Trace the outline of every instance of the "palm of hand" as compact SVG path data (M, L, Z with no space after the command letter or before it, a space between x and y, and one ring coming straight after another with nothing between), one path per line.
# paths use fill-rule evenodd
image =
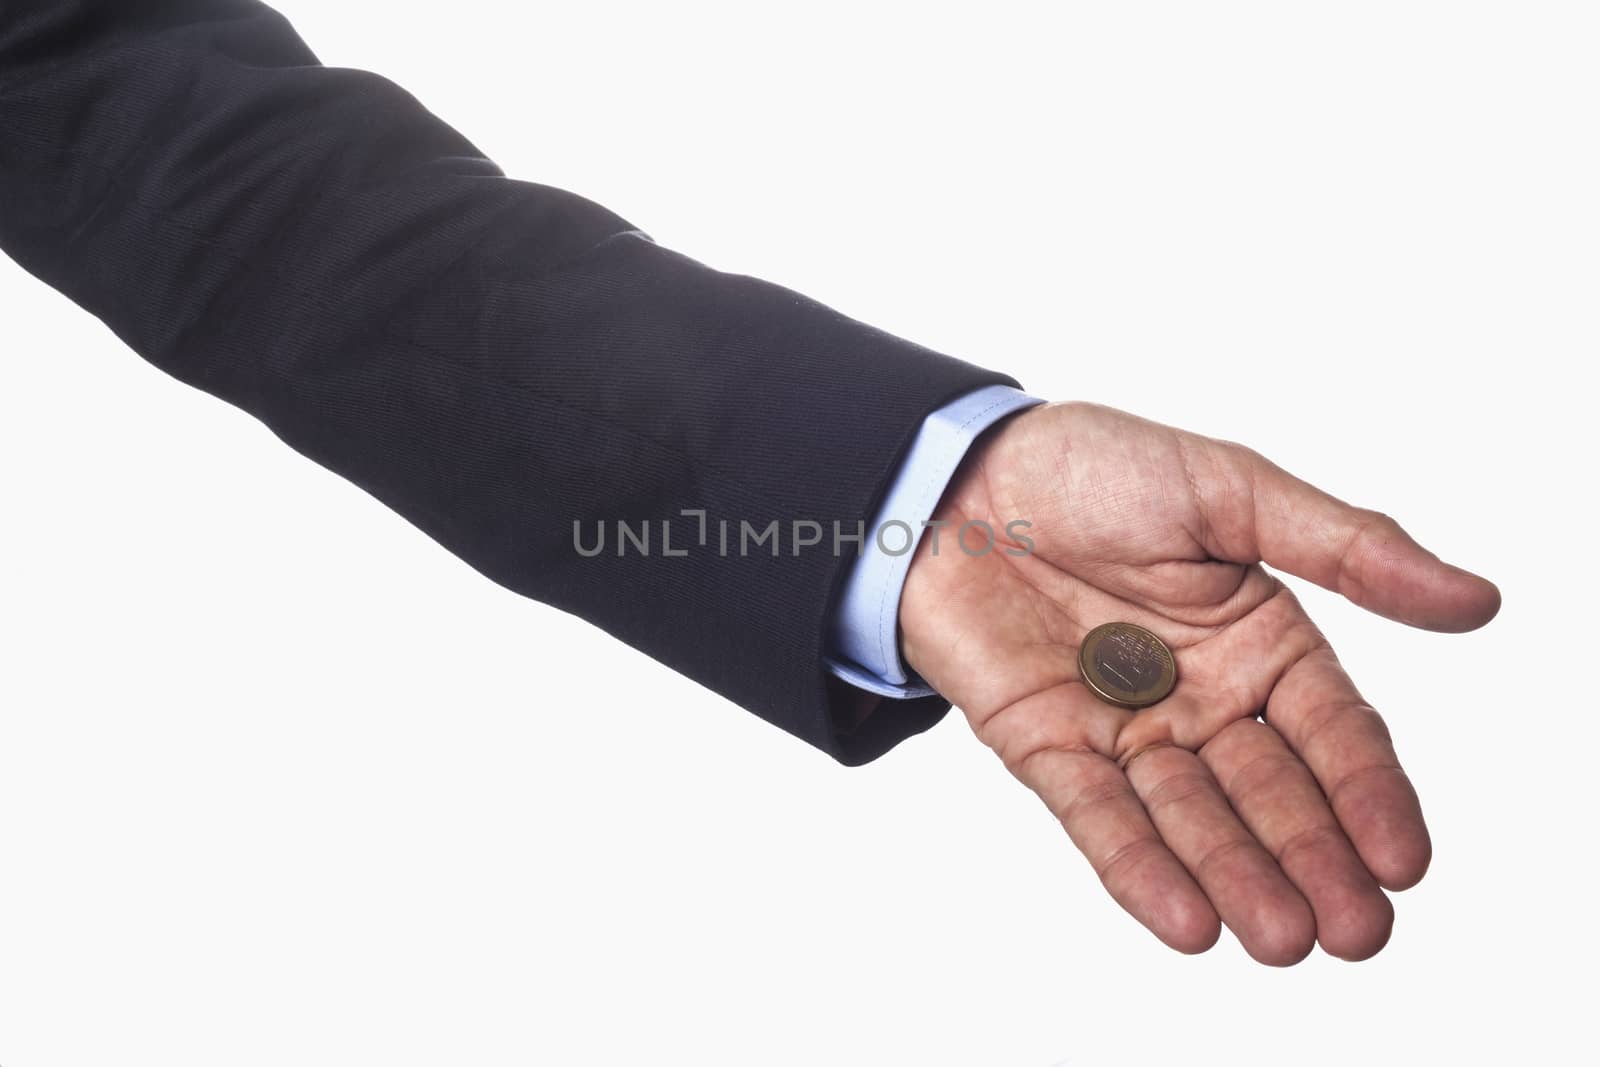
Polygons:
M977 735L1053 810L1116 900L1165 942L1185 952L1209 948L1224 921L1256 959L1281 965L1302 959L1316 941L1337 957L1365 958L1387 942L1393 911L1382 889L1404 889L1422 877L1431 851L1417 798L1399 765L1381 719L1365 704L1291 591L1259 565L1263 559L1393 618L1434 629L1464 630L1485 623L1499 607L1495 587L1424 552L1388 518L1341 504L1245 450L1089 405L1053 405L1017 415L972 450L934 517L948 523L919 547L901 602L902 644L909 665L963 710ZM1180 683L1167 699L1136 714L1101 702L1083 684L1076 665L1079 642L1091 628L1108 621L1133 621L1158 633L1175 652ZM979 519L1000 535L993 550L976 556L958 548L958 530ZM964 540L975 551L985 540L976 528Z

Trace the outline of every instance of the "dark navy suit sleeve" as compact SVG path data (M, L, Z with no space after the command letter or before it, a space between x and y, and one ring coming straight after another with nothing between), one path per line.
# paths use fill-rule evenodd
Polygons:
M771 284L713 270L658 246L607 209L553 188L508 179L465 139L388 81L367 72L323 67L280 15L253 0L0 0L0 248L100 319L159 368L258 417L288 444L372 493L496 582L586 619L847 763L868 761L947 710L938 697L891 703L855 725L842 686L828 681L821 643L849 555L692 551L684 558L575 551L573 525L658 523L688 509L752 524L867 520L924 416L967 390L1011 380L891 337ZM529 648L528 665L560 660L560 649Z

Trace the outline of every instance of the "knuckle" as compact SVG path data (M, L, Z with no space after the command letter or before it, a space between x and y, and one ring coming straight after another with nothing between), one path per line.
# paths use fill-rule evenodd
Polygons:
M1359 697L1350 696L1325 701L1308 710L1302 715L1297 748L1309 754L1320 744L1327 742L1342 744L1351 740L1351 734L1366 734L1368 739L1389 743L1388 728L1374 709Z
M1240 836L1227 839L1210 847L1200 857L1193 868L1196 876L1204 882L1212 870L1222 862L1258 847L1258 843L1253 838Z
M1319 849L1338 848L1344 843L1345 839L1342 829L1334 824L1320 822L1293 832L1279 843L1272 851L1274 857L1285 869L1301 854Z
M1070 823L1095 810L1124 801L1127 788L1118 782L1108 781L1086 786L1071 795L1058 805L1052 805L1052 812L1063 824Z
M1257 755L1238 768L1227 780L1225 791L1235 805L1242 808L1247 806L1261 793L1272 793L1286 785L1299 786L1303 784L1308 773L1298 758L1288 751L1272 751Z
M1199 771L1188 771L1170 775L1157 784L1144 799L1146 809L1152 816L1176 805L1182 805L1192 800L1212 797L1218 788L1209 774Z
M1132 839L1114 848L1094 864L1096 873L1102 882L1114 895L1118 895L1118 887L1125 882L1135 869L1165 851L1165 846L1156 838L1149 836L1141 836Z

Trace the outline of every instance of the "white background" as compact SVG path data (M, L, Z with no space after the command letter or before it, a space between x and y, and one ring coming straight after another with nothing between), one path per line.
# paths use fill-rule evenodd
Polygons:
M1398 515L1425 544L1501 583L1506 608L1485 632L1456 638L1403 630L1312 589L1303 593L1368 696L1386 713L1431 818L1437 858L1426 882L1400 897L1392 946L1359 966L1316 956L1288 972L1253 965L1230 938L1197 959L1167 951L1113 905L1047 813L954 718L870 768L848 771L585 625L494 587L369 498L292 453L249 417L165 378L8 261L0 264L0 474L0 1060L5 1066L689 1063L979 1064L1573 1062L1584 1057L1595 978L1594 363L1600 344L1596 14L1581 3L621 4L286 0L282 5L325 61L388 73L517 175L583 192L697 259L782 282L928 345L1015 373L1037 394L1093 399L1250 444L1344 497Z

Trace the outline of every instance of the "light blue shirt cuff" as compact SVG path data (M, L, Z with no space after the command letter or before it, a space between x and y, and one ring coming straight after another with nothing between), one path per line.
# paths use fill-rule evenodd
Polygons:
M900 657L898 642L898 609L901 593L918 543L948 484L973 441L990 426L1007 415L1044 401L1010 387L995 385L972 391L929 415L923 423L874 520L867 526L861 553L847 576L828 636L826 663L834 674L854 686L889 698L907 699L931 695L935 692L909 671Z

